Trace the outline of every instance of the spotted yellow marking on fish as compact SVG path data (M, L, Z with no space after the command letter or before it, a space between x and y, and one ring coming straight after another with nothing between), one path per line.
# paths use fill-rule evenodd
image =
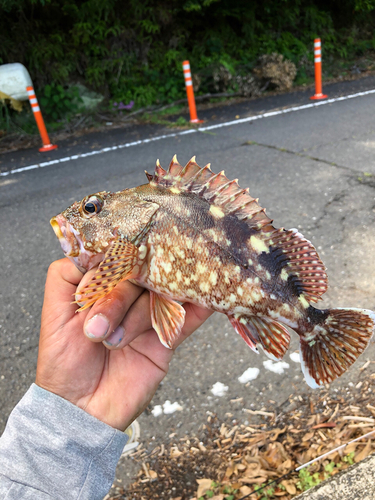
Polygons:
M209 281L214 287L217 283L218 275L216 271L211 271L209 277Z
M202 262L198 262L196 266L196 270L198 274L205 274L207 271L208 270L206 265L201 263Z
M309 304L307 300L301 295L298 300L301 304L303 308L308 308L309 306Z
M261 254L263 252L267 253L269 252L269 248L265 245L264 241L257 236L251 236L250 239L250 244L257 254Z
M212 215L216 218L223 218L224 216L225 215L223 210L219 207L214 205L211 205L209 210Z
M194 156L183 168L175 155L166 171L157 160L154 174L146 173L148 184L115 192L102 191L86 197L51 219L51 223L66 255L83 271L95 268L94 275L80 292L81 311L107 295L121 280L130 280L149 290L152 325L164 346L171 348L181 333L185 319L185 309L179 304L188 302L225 313L233 327L251 349L257 351L259 345L271 359L282 359L288 349L290 336L285 324L300 336L301 365L308 384L313 387L329 383L346 371L368 344L374 330L375 314L366 310L344 309L319 310L313 306L327 290L327 278L324 266L312 244L297 231L275 228L257 199L239 186L237 180L230 181L222 171L214 175L209 166L199 167Z

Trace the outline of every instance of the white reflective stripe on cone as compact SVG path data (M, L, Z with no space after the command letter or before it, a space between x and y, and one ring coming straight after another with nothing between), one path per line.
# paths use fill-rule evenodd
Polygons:
M183 67L184 70L190 70L190 65L188 64L184 64Z
M320 41L318 42L314 42L314 47L320 47L321 46L321 42Z
M321 62L321 57L315 57L315 63Z
M191 78L191 72L190 71L184 74L185 75L185 79L190 78Z

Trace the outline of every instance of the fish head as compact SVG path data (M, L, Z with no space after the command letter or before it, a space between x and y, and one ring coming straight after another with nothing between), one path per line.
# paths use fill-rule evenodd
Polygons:
M111 193L105 192L100 192L85 197L82 201L74 203L61 213L51 219L50 222L64 253L76 266L81 272L85 273L103 260L104 255L110 244L116 236L115 228L108 205L111 198Z
M119 238L133 241L142 231L149 222L152 216L157 209L159 205L141 200L133 188L114 193L105 191L86 196L81 202L75 202L63 212L52 218L50 222L54 231L60 242L63 252L76 266L81 272L85 273L102 261L111 243Z

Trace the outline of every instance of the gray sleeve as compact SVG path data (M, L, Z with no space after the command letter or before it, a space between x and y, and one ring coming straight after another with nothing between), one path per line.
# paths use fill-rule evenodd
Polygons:
M111 487L114 478L116 466L128 437L123 433L103 423L64 399L33 384L9 416L6 428L0 440L0 498L6 500L91 500L102 500Z

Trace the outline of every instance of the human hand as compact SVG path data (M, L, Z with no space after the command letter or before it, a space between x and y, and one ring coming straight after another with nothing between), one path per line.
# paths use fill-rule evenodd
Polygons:
M165 348L160 342L151 325L149 292L126 281L121 282L105 297L97 302L92 308L76 314L77 304L72 304L72 300L83 274L66 258L51 264L47 277L42 315L36 382L39 386L64 398L110 426L123 430L147 407L159 384L166 374L175 349L210 316L212 312L189 303L183 304L186 311L185 325L172 350ZM85 275L86 283L93 271Z

